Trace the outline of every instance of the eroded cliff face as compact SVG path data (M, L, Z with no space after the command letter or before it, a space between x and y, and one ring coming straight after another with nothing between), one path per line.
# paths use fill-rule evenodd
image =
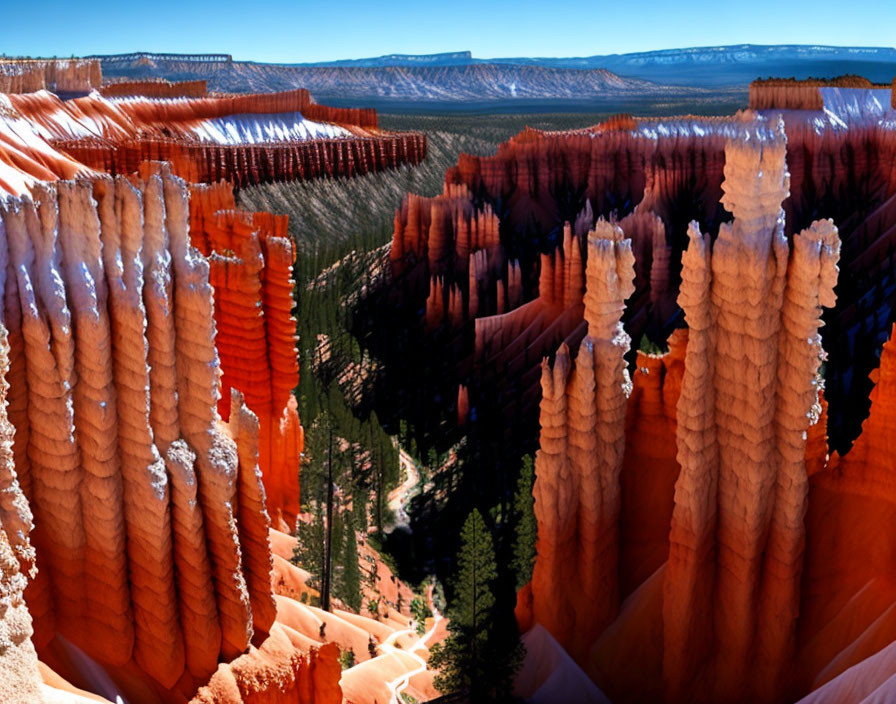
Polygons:
M750 85L749 108L757 110L777 109L782 110L811 110L815 111L824 109L825 103L821 88L871 89L876 86L870 81L858 75L846 75L829 80L817 79L805 79L807 80L773 78L753 80Z
M723 204L734 216L714 241L691 224L678 301L688 324L687 336L675 336L665 357L637 356L638 374L659 373L649 405L645 388L629 397L626 423L616 414L598 420L602 401L613 409L629 385L624 365L617 366L600 393L593 392L592 319L600 303L611 299L617 325L622 299L605 295L620 268L606 265L598 278L590 246L585 301L589 330L573 362L565 345L544 366L540 448L536 462L536 512L539 523L538 556L531 584L521 592L517 612L523 629L538 623L548 629L614 701L791 701L819 686L810 701L859 701L872 691L883 697L893 658L883 648L896 639L896 623L890 618L892 558L886 528L892 513L886 439L892 435L892 342L885 345L868 419L854 448L844 456L819 457L817 422L824 419L819 368L823 353L820 332L822 309L834 307L841 241L831 221L819 221L787 240L781 203L788 191L783 123L745 122L727 144ZM582 497L606 490L605 474L597 472L583 482L580 452L595 466L611 461L616 469L611 492L622 494L613 511L591 510L584 514L591 520L611 516L599 537L612 541L599 553L581 507ZM627 514L665 516L668 541L661 561L645 536L630 541L632 520ZM646 478L644 460L655 470L659 488L649 492L636 479ZM590 593L592 580L603 580L604 589ZM625 341L606 327L607 338Z
M10 422L18 429L13 450L14 466L5 462L6 486L19 482L38 526L32 533L39 571L25 595L36 625L34 640L43 661L72 681L91 684L71 658L72 646L94 660L126 695L142 702L189 698L223 663L241 658L210 682L236 677L239 693L200 694L202 702L279 701L300 691L304 701L339 702L337 652L312 652L274 622L278 614L271 590L272 558L268 537L270 525L259 463L260 422L235 391L225 422L218 413L221 371L215 343L212 261L190 245L190 193L185 183L161 169L139 182L105 178L35 187L32 198L8 199L0 207L0 248L5 276L3 312L9 331ZM12 530L23 569L27 569L28 515L4 506L3 531ZM289 280L288 269L270 267L269 311L277 311L276 288ZM263 295L227 279L219 284L220 295L255 296L264 309ZM230 268L259 273L241 260ZM277 343L294 349L290 335Z
M313 102L307 91L301 89L282 93L220 97L159 99L138 96L105 98L96 92L67 102L44 90L32 94L2 96L0 107L8 113L7 120L20 119L25 132L5 137L24 154L9 164L43 181L51 177L37 172L43 163L32 164L34 149L56 152L84 167L112 174L133 175L144 160L168 160L175 173L191 182L212 183L222 179L238 185L324 176L350 176L422 160L426 153L425 137L419 133L394 133L378 129L375 110L324 107Z
M294 304L292 270L295 258L292 242L287 233L287 217L258 212L251 213L237 209L231 187L223 183L209 186L192 186L190 198L190 242L209 258L211 283L216 292L215 301L216 343L222 370L222 389L239 389L259 422L258 454L267 493L267 507L278 528L289 532L294 528L299 509L299 485L298 468L305 439L292 390L298 385L298 365L295 349L295 321L291 313ZM219 414L226 419L230 416L230 403L223 397L219 402Z
M0 93L31 93L43 90L67 93L86 93L101 86L102 82L101 61L96 59L9 59L0 59Z
M0 326L0 625L0 697L11 704L23 704L43 701L37 655L32 642L32 620L24 598L29 578L35 575L35 555L28 536L33 528L31 511L22 493L15 472L12 446L15 431L7 417L8 384L5 377L9 369L9 350L6 327Z
M203 80L181 81L169 81L162 79L149 79L147 80L123 80L104 84L100 90L101 94L106 97L117 97L140 96L155 98L182 98L186 97L197 98L208 96L207 82Z

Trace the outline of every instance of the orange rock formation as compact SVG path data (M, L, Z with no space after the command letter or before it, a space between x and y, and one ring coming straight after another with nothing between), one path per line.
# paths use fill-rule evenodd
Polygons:
M74 646L100 665L127 697L148 702L188 698L225 662L249 652L213 678L199 701L238 702L269 690L302 692L305 701L340 702L335 652L310 653L306 643L275 625L276 609L271 593L272 558L267 537L270 525L259 468L259 420L235 393L226 423L218 416L219 384L210 260L189 245L189 189L162 170L136 185L122 179L57 183L33 188L33 199L11 199L0 206L4 287L3 313L9 332L10 421L23 431L4 464L6 495L15 500L17 480L23 489L13 504L4 504L3 531L12 530L22 569L29 570L29 505L37 527L32 533L40 571L27 592L40 657L76 683L83 674L66 655ZM273 291L288 271L271 273Z
M824 416L819 401L820 326L821 308L834 306L840 243L831 221L819 221L787 242L781 204L788 190L783 126L745 125L727 144L723 204L735 217L713 243L692 224L679 297L689 330L670 342L671 350L665 357L638 356L635 392L629 397L627 422L614 410L629 384L624 365L614 365L603 386L597 382L593 319L600 310L614 311L601 337L608 353L627 339L608 325L620 316L625 287L607 293L615 280L631 281L630 264L614 265L589 247L585 316L590 325L573 364L565 345L544 368L541 447L536 460L535 508L539 523L538 556L531 584L519 595L518 616L524 629L541 623L570 653L614 701L789 701L822 684L812 701L858 701L883 681L871 675L864 691L847 671L896 639L896 626L884 613L893 595L887 581L888 560L873 547L856 551L856 544L884 548L881 539L861 538L865 530L880 534L890 493L877 477L887 462L884 448L893 426L887 395L894 379L892 342L885 346L870 416L852 452L819 459L814 424ZM607 510L585 496L623 496ZM611 522L596 534L589 524L606 516ZM655 373L649 404L644 379ZM592 592L594 580L605 586Z
M208 96L207 82L205 80L177 81L173 82L162 79L152 80L118 81L103 85L99 92L106 97L117 97L140 96L155 98L177 98L184 97L199 98Z
M825 87L846 88L871 88L876 87L869 80L857 75L844 75L830 80L809 79L805 80L772 78L755 80L750 84L749 107L756 110L776 109L799 110L823 110L824 101L819 88Z
M309 172L294 164L288 174L347 173L394 164L405 158L402 145L422 146L420 136L396 137L375 129L375 112L317 107L304 90L286 94L189 101L106 101L97 95L64 104L51 95L0 96L0 190L9 195L0 206L0 398L9 382L9 423L0 410L0 581L8 597L0 620L0 662L5 700L35 702L131 701L239 704L294 701L333 704L341 701L339 651L350 647L363 657L371 635L427 653L410 635L405 614L383 612L383 622L355 615L317 615L278 592L280 584L302 585L299 570L271 551L271 522L290 530L298 512L298 468L303 436L292 391L297 382L292 270L295 258L285 216L238 211L230 184L188 185L160 162L138 161L147 149L140 145L122 161L94 165L131 176L105 177L63 152L63 143L77 136L124 153L123 143L151 145L174 133L177 150L190 143L190 131L214 135L218 119L235 119L239 129L253 129L266 119L284 130L282 140L260 147L271 153L305 146L317 155ZM271 165L237 142L216 146L230 153L224 172L246 182ZM386 655L361 678L386 680L419 668L420 658ZM433 694L430 674L416 673L409 692ZM185 158L174 167L195 175L198 163ZM307 122L309 117L344 121L344 126ZM323 620L331 621L329 638L320 633Z
M222 387L240 389L259 422L259 460L267 493L267 507L278 526L288 531L294 527L299 510L298 470L304 439L292 390L298 385L298 364L295 352L295 321L291 314L293 303L292 269L295 259L292 242L287 233L287 217L237 210L231 187L222 184L190 187L190 241L210 260L210 280L217 294L215 300L216 343L222 370ZM219 403L219 414L226 420L229 415L229 403L223 397Z
M107 99L97 93L64 102L47 92L2 97L11 118L22 117L29 134L18 136L31 146L63 152L89 168L114 174L133 174L144 160L163 160L171 162L176 173L192 182L213 182L223 179L239 185L276 180L351 175L392 167L404 163L417 163L425 157L425 138L420 133L395 133L378 130L375 111L321 106L314 103L307 91L301 89L283 93L210 98L154 99L142 97Z
M31 93L43 90L63 92L85 93L102 85L101 62L97 59L0 59L0 93Z

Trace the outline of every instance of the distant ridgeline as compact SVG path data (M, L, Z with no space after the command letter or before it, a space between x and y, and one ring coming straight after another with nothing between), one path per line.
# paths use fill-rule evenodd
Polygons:
M212 63L233 63L232 55L226 54L188 54L166 53L134 52L126 54L100 55L91 55L84 58L91 59L97 59L110 66L118 64L129 64L133 62L142 60L155 61L182 61Z

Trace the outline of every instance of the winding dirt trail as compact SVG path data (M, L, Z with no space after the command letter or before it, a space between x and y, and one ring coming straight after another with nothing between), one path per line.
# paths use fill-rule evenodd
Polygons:
M418 667L387 683L388 688L391 694L390 704L404 704L400 696L403 689L408 686L411 677L423 672L427 669L426 661L416 652L427 644L435 633L442 618L441 614L433 607L429 593L427 597L434 616L433 623L429 631L416 641L410 649L400 649L393 645L397 638L406 635L410 635L416 632L413 628L397 631L390 635L379 647L385 654L398 657L398 653L410 656L418 662Z
M409 523L409 518L405 509L408 503L416 493L415 488L419 482L420 476L412 457L400 448L399 453L400 463L406 474L406 480L390 492L388 498L388 505L395 518L395 526L407 527Z

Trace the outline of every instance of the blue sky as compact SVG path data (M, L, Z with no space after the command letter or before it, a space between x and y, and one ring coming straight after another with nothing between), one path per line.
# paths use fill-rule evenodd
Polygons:
M319 0L313 2L277 0L218 0L214 2L159 0L120 2L113 0L0 0L0 51L9 55L76 55L135 51L231 53L236 59L295 62L367 57L390 53L426 53L470 49L476 57L525 56L577 56L669 48L744 43L770 44L785 43L881 46L896 45L896 3L891 0L817 0L693 0L687 3L670 0L497 0L398 0L394 2Z

